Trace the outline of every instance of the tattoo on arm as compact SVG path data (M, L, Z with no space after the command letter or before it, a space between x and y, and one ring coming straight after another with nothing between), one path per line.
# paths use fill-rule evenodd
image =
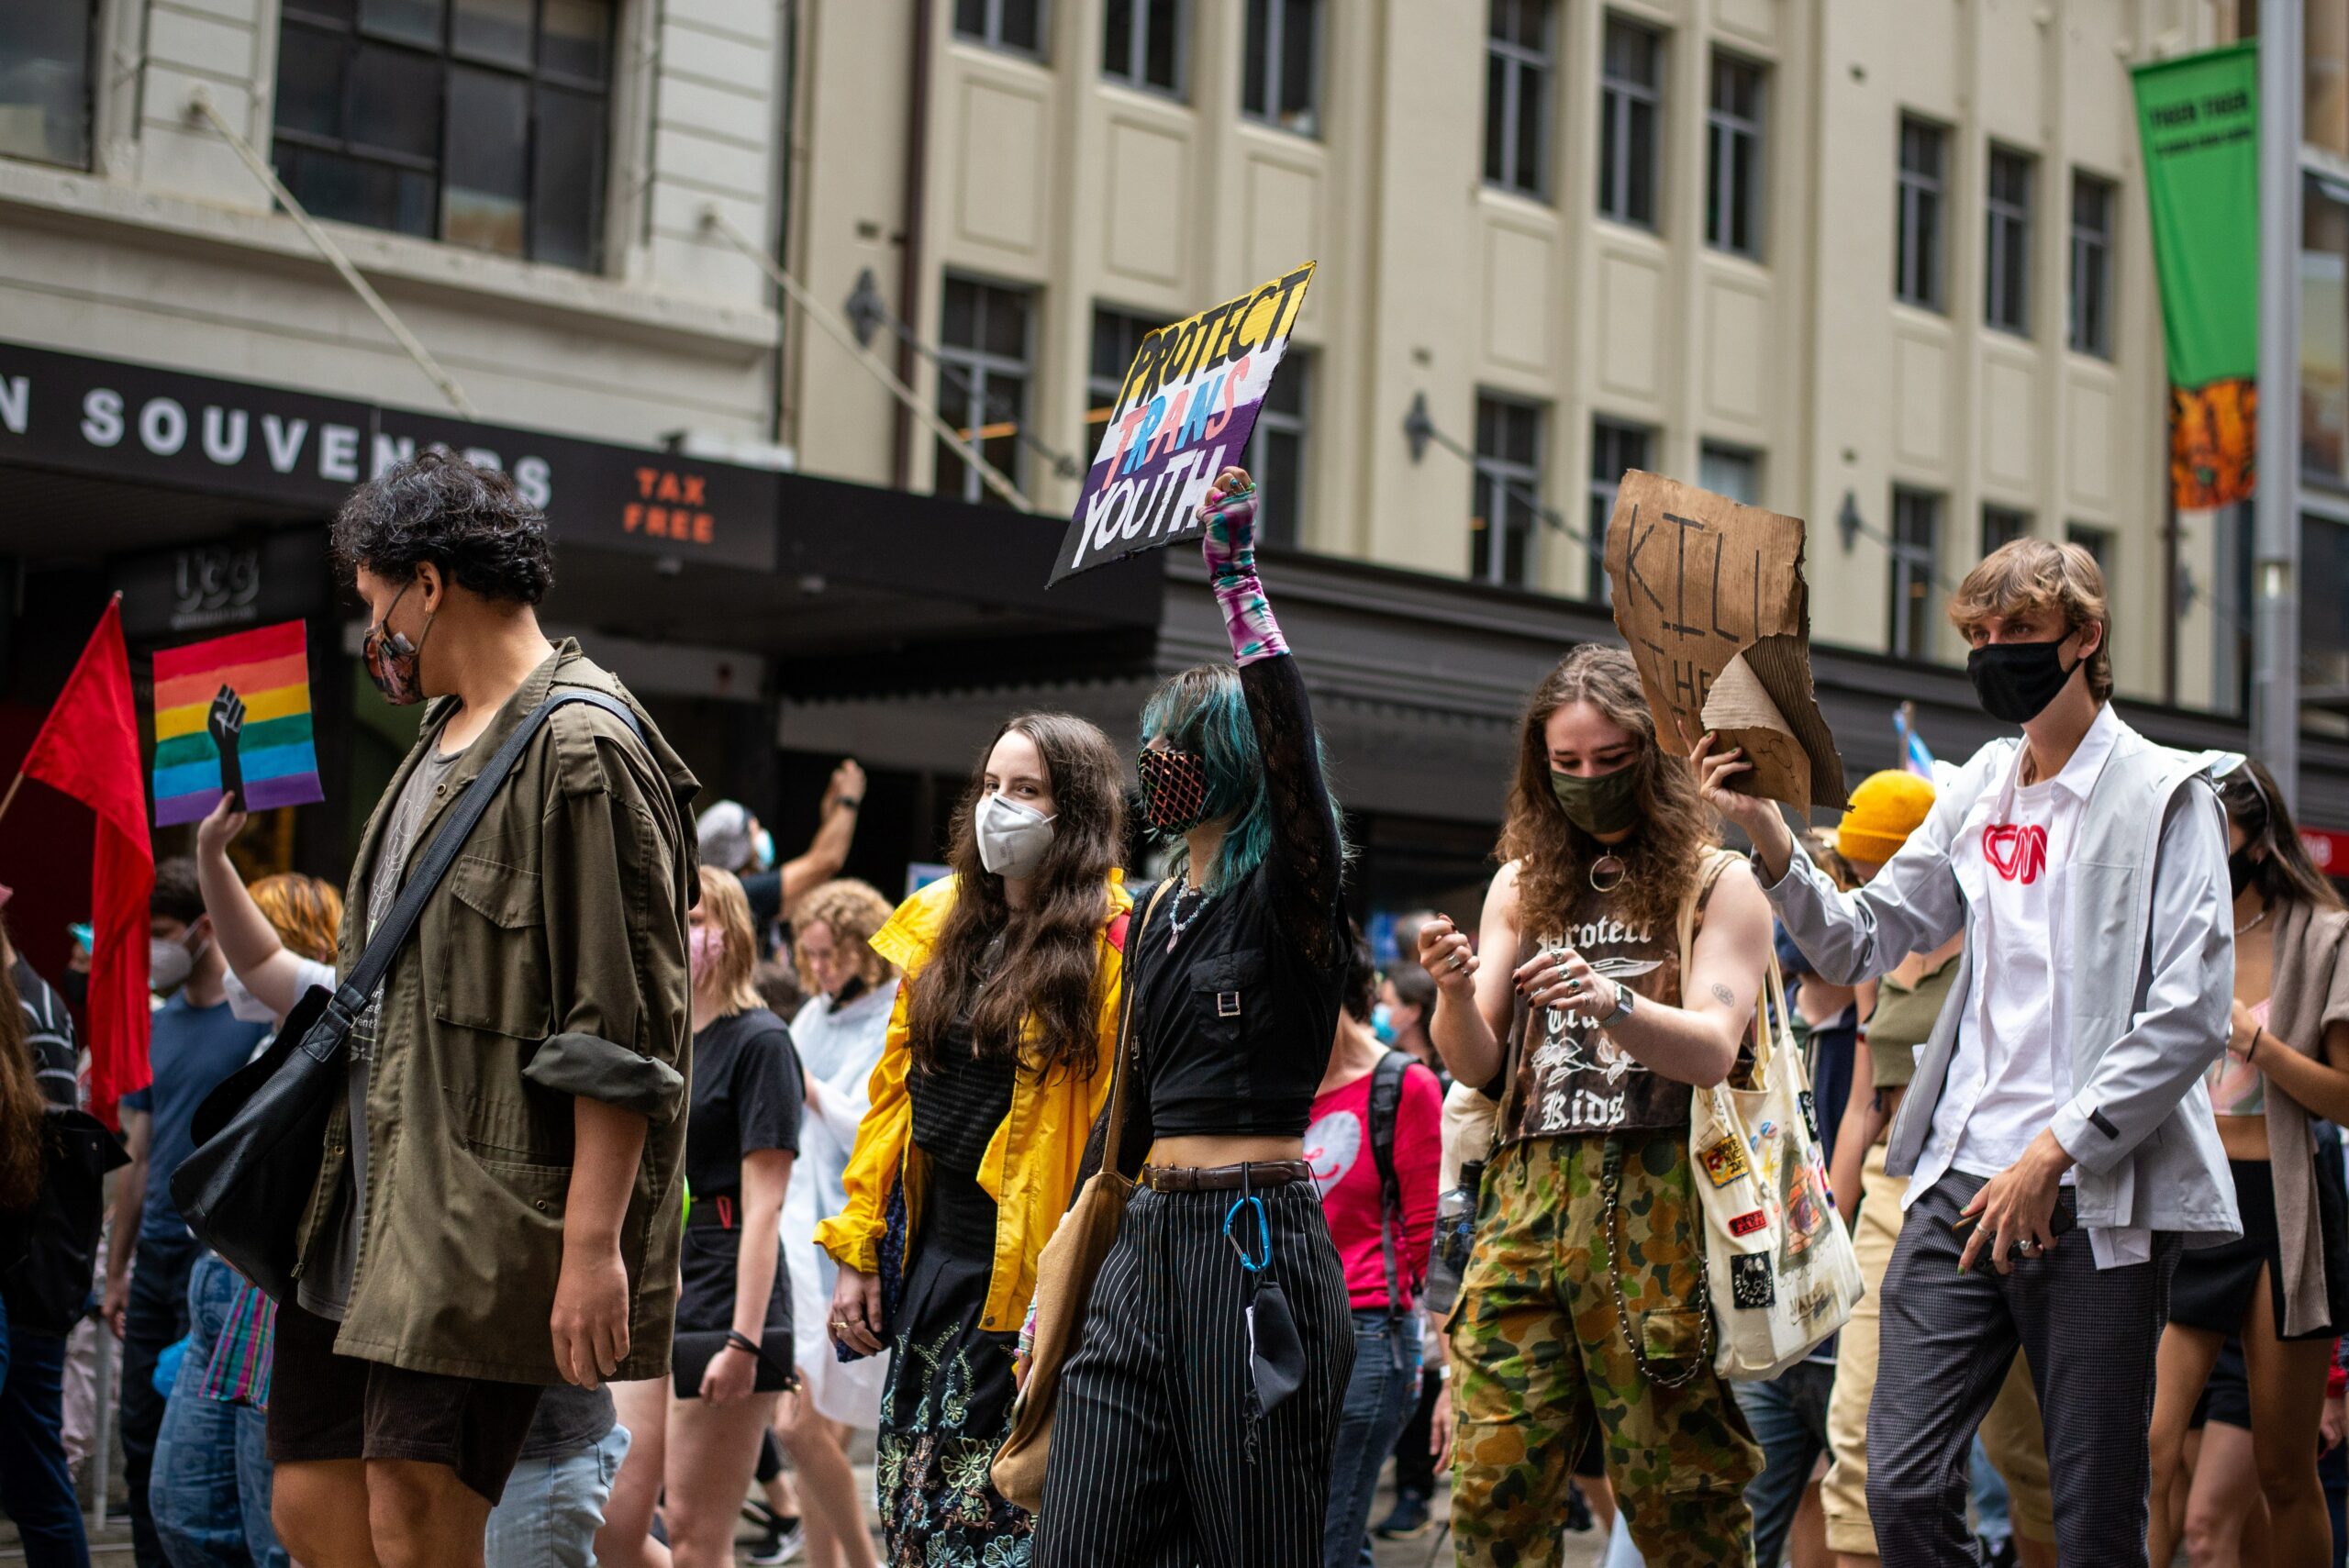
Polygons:
M1725 1006L1734 1006L1736 999L1733 992L1725 984L1717 982L1710 984L1709 990L1712 996Z

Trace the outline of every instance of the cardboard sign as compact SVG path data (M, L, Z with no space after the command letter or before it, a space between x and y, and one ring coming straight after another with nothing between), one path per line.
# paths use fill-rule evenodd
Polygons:
M1739 747L1753 768L1730 781L1737 791L1787 803L1805 814L1814 806L1839 809L1845 802L1842 764L1815 699L1809 661L1807 589L1802 570L1806 537L1804 522L1651 473L1629 470L1621 482L1605 547L1616 623L1631 646L1664 751L1680 756L1709 729L1720 735L1719 748Z
M153 786L158 828L206 817L228 788L239 791L243 809L256 811L323 800L313 741L305 622L295 620L167 650L155 653L155 748Z
M1124 379L1055 562L1052 584L1085 569L1196 534L1197 506L1220 469L1241 460L1275 372L1286 350L1315 264L1308 261L1258 287L1145 337Z

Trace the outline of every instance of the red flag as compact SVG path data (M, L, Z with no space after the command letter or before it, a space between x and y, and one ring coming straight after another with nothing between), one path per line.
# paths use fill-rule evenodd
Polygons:
M110 603L21 765L22 772L91 806L98 820L93 856L92 919L94 937L88 1002L92 1060L92 1110L110 1127L117 1125L116 1105L121 1095L150 1083L149 909L155 866L145 818L145 798L137 722L117 595Z

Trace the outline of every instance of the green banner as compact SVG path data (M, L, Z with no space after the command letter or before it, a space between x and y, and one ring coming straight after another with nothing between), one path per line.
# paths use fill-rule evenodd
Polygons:
M2146 171L2149 212L2171 384L2172 484L2178 507L2198 510L2247 499L2254 490L2259 291L2257 44L2253 41L2136 68L2132 72Z

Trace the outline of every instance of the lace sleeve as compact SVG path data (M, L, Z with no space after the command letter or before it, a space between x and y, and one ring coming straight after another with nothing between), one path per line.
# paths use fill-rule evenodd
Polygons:
M1330 962L1341 950L1339 900L1342 866L1341 840L1322 770L1308 695L1293 656L1285 653L1242 664L1240 676L1256 734L1272 813L1272 840L1263 872L1282 925L1317 962Z

